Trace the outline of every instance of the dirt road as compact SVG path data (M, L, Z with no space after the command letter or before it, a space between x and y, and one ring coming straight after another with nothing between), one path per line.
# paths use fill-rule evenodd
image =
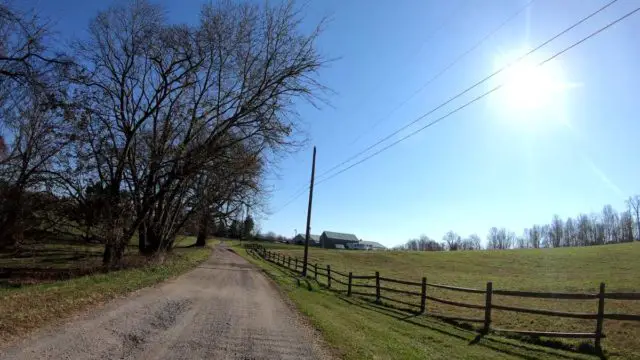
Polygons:
M222 246L215 249L211 258L198 268L182 276L158 286L142 290L131 296L111 302L104 307L76 318L63 325L45 329L0 352L0 359L320 359L326 356L314 333L286 303L268 279L255 267Z

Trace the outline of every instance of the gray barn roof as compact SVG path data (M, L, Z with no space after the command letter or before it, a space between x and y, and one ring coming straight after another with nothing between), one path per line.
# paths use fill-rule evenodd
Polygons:
M364 240L360 243L374 247L381 248L386 248L385 246L377 242L371 241L364 241Z
M310 234L310 241L320 242L320 235L318 235ZM301 240L305 240L306 235L304 234L297 234L295 238L300 238Z
M353 234L341 233L328 231L324 231L323 234L325 236L329 239L335 240L350 241L358 242L360 240Z

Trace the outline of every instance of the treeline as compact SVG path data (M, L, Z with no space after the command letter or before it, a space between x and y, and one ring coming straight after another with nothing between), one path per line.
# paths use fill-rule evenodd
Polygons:
M574 218L569 217L565 221L557 215L553 216L551 223L539 225L535 224L528 228L520 235L506 229L493 227L489 230L486 240L486 249L539 248L564 247L586 246L630 242L640 239L640 195L630 197L626 202L628 209L619 213L610 205L604 206L601 213L581 214ZM424 235L417 239L412 239L403 245L395 248L399 250L430 251L483 250L479 235L473 234L466 238L461 237L453 231L449 231L440 242L431 239Z
M0 1L0 250L11 251L30 239L55 234L65 234L104 244L103 263L115 267L121 262L126 245L137 235L140 253L151 255L171 249L178 233L197 233L197 245L204 245L207 235L212 232L241 237L253 230L253 220L248 214L262 211L265 192L262 183L266 167L281 152L296 144L293 137L298 125L293 103L299 99L313 101L322 87L314 78L323 61L314 47L318 31L306 35L299 32L300 18L292 3L280 5L226 2L204 4L195 25L169 23L162 7L146 1L125 2L98 13L89 24L85 39L63 39L56 37L38 15L21 12Z

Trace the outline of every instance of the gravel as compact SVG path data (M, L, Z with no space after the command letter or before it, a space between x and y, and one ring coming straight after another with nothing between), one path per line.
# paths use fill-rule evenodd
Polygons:
M155 287L144 289L128 297L112 301L100 309L91 311L61 325L44 329L0 352L0 359L321 359L330 358L317 333L285 302L277 289L257 268L223 246L218 246L209 260L191 272Z

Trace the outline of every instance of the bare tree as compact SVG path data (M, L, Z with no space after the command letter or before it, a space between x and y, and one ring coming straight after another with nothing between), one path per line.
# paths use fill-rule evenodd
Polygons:
M634 238L634 226L633 217L629 211L625 211L620 214L619 228L620 240L622 242L633 242Z
M627 202L626 202L630 213L635 217L636 227L636 233L635 240L640 239L640 195L630 196Z
M476 234L471 234L466 239L462 240L461 246L463 251L464 250L481 250L482 246L480 237Z
M85 150L89 160L88 166L106 187L109 200L106 218L114 230L106 234L104 264L117 264L122 257L125 244L141 226L152 225L154 236L170 236L180 223L176 217L183 208L193 208L188 201L203 169L238 144L257 150L267 156L291 145L290 136L296 127L296 117L292 109L294 98L312 99L322 87L314 80L314 74L323 64L314 46L318 31L306 36L298 32L299 19L291 2L277 7L226 3L204 6L198 26L168 25L162 15L162 9L142 0L131 4L112 8L99 14L91 24L90 39L79 46L80 57L91 71L83 74L84 96L88 103ZM170 239L162 239L160 243L170 244Z
M550 226L549 233L550 242L551 246L555 248L562 246L563 242L564 234L564 225L562 219L558 215L554 215Z
M618 214L611 205L605 205L602 212L602 222L604 233L604 238L605 242L611 243L615 243L619 242L619 218Z
M448 231L443 237L443 242L445 243L448 250L451 251L461 250L461 237L456 233L452 231Z
M70 106L67 102L65 72L71 62L66 56L53 52L49 46L50 41L47 29L36 15L22 14L9 8L7 4L0 2L0 125L3 132L8 135L6 140L2 138L2 153L0 157L0 247L12 247L19 243L22 238L26 225L25 220L27 213L35 210L23 206L28 192L40 192L50 185L48 179L55 175L56 157L73 139L68 127L67 117L70 113Z
M508 231L504 228L499 229L495 227L491 228L487 237L488 242L487 247L489 249L501 249L499 250L509 249L515 244L516 238L515 233Z
M524 237L525 243L522 247L529 248L539 248L542 242L542 227L539 225L534 225L529 229L525 229L524 233Z

